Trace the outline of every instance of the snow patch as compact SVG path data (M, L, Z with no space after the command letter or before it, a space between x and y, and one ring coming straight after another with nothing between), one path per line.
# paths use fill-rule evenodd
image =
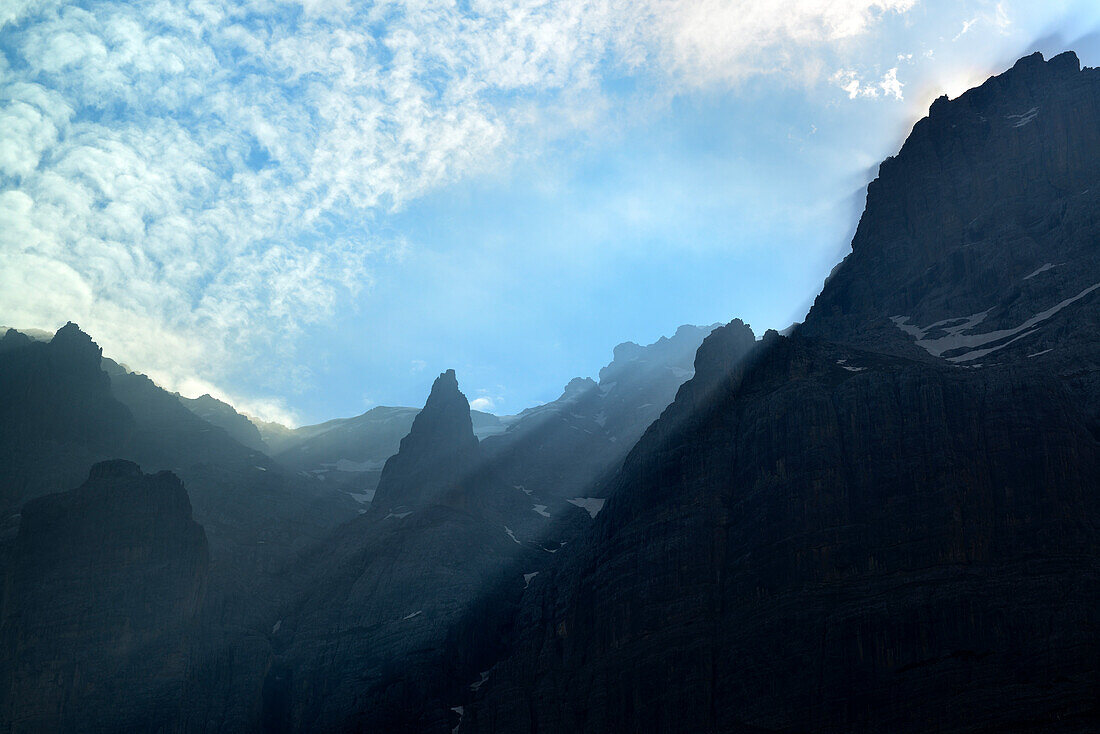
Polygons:
M474 683L469 686L470 690L475 691L479 689L488 679L490 674L489 669L480 673L480 680Z
M403 617L401 621L404 621L412 619L422 614L423 612L422 610L418 610Z
M281 627L282 623L282 621L280 618L274 625L271 631L272 635L278 632Z
M566 500L571 504L587 511L591 518L595 518L603 508L606 500L602 498L580 497Z
M1046 263L1041 266L1031 273L1023 278L1023 280L1028 280L1057 266L1051 263Z
M452 712L456 713L459 716L457 724L452 728L452 734L457 734L460 728L464 713L464 706L456 706L451 708Z
M978 334L966 334L983 321L992 309L970 316L947 319L923 328L908 324L907 316L895 316L891 319L897 327L916 338L916 344L935 357L941 357L948 352L968 348L972 350L946 359L954 363L969 361L998 350L1017 340L1035 333L1036 326L1100 287L1100 283L1096 283L1079 293L1028 319L1017 327ZM936 329L942 330L946 335L926 340L925 335ZM995 344L983 349L977 348Z
M511 529L504 525L504 529L507 535L517 544L522 544L516 537Z
M523 574L525 584L524 589L528 588L532 579L537 576L539 572L532 572Z
M847 365L847 359L836 360L836 364L840 366L844 369L848 371L855 372L859 372L864 371L865 368L861 367L856 367Z
M261 466L255 465L254 468L260 471L265 471L266 473L267 469L266 468Z
M402 519L412 514L412 511L405 511L407 512L395 513L391 512L383 519L388 519L393 518L398 519Z
M361 493L348 493L354 500L361 504L366 504L372 502L377 490L368 490L367 492Z
M542 516L547 518L551 517L547 510L547 505L537 504L532 506L533 511Z
M1031 358L1036 357L1043 355L1052 351L1052 348L1048 348L1048 349L1031 354L1027 355L1027 358Z
M1037 116L1039 108L1038 107L1034 107L1024 113L1011 115L1007 115L1006 118L1010 121L1014 121L1013 126L1017 128L1025 126L1033 121Z

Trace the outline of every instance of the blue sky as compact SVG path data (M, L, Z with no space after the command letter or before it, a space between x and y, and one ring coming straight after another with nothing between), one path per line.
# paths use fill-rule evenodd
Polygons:
M682 324L746 319L759 333L801 319L830 268L843 256L879 160L894 152L937 94L957 95L1032 50L1076 49L1086 65L1100 65L1100 9L1090 2L882 0L598 0L486 0L356 3L333 0L75 2L0 0L0 323L51 330L71 318L93 334L108 354L188 395L212 392L259 416L302 424L361 412L374 405L420 405L437 373L452 366L475 405L503 414L554 398L570 377L595 374L619 341L651 342Z

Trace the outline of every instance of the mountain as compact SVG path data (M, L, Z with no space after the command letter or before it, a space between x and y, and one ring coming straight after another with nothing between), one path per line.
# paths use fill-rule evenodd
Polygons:
M469 406L452 370L440 375L395 455L386 460L372 507L304 557L293 583L304 591L272 624L278 654L265 683L263 726L268 731L361 731L450 730L448 699L498 651L503 625L522 591L525 573L535 571L549 554L517 541L512 525L534 535L531 527L547 521L531 511L525 494L499 481L485 461L473 429Z
M475 435L483 442L487 460L496 463L506 480L527 490L533 505L569 510L568 499L586 500L598 478L616 468L634 443L674 397L677 387L693 374L692 359L704 336L715 327L684 326L673 335L643 347L629 341L615 347L613 361L600 371L599 382L586 378L572 379L559 399L512 416L500 417L479 411L470 411ZM397 452L399 441L408 433L419 409L402 407L376 407L358 416L292 429L276 424L257 423L274 458L285 467L313 475L366 504L373 498L385 461Z
M574 378L565 388L563 394L553 402L523 411L511 421L504 432L483 441L484 452L507 482L525 491L534 503L552 515L583 509L589 513L598 512L605 497L601 492L604 480L613 473L645 430L672 401L679 386L694 374L693 359L704 337L716 327L681 326L671 338L665 337L645 347L628 341L615 347L613 361L600 370L598 382L589 378ZM738 330L740 354L748 353L756 341L750 328L742 324Z
M0 727L7 731L101 731L103 721L111 721L114 730L168 728L181 719L180 689L188 662L188 649L208 581L209 557L205 533L193 519L186 490L172 473L143 474L138 466L124 460L95 464L80 488L35 499L24 507L0 601Z
M199 417L211 424L222 429L241 445L258 452L269 453L269 449L264 442L258 429L247 417L237 412L232 406L205 393L198 398L179 397L180 402Z
M1065 53L1048 61L1034 55L955 100L939 99L873 183L848 257L829 278L802 326L786 337L770 331L745 360L731 360L737 330L726 326L707 337L696 358L696 373L637 444L606 488L607 504L585 537L569 545L525 593L507 652L463 705L458 732L1093 731L1100 727L1100 531L1097 368L1100 271L1100 74Z
M22 507L28 500L78 484L96 462L122 458L152 471L169 470L186 483L195 520L204 527L210 558L208 578L188 664L177 669L176 691L188 689L191 704L180 716L199 727L224 726L227 721L246 720L259 705L263 680L272 655L270 639L259 630L289 593L277 583L299 555L357 514L359 505L344 494L334 492L316 479L285 470L266 456L237 442L224 430L199 417L144 375L133 373L102 357L99 347L74 324L68 324L47 343L21 339L8 333L0 352L0 450L5 526L0 542L0 562L7 566L20 524ZM126 723L102 706L86 725L112 731ZM80 680L71 679L69 694L75 695ZM85 632L94 638L93 619Z
M373 497L385 462L397 452L401 439L408 433L419 410L415 408L379 406L352 418L331 420L321 424L289 429L278 424L260 424L261 431L274 450L273 456L285 467L310 474L338 489L350 493L358 502L369 503ZM480 438L501 433L506 423L493 414L470 410L474 433Z
M89 466L97 460L108 458L131 440L136 430L133 415L112 396L110 379L100 368L101 350L75 325L69 322L48 342L33 340L13 330L7 331L0 343L0 511L5 519L5 535L12 535L17 527L8 521L14 516L17 521L19 509L25 500L47 492L77 485L86 477Z

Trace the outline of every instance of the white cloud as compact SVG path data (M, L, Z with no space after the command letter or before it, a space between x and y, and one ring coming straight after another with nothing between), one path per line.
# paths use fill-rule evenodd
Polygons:
M894 67L888 70L878 82L866 82L858 72L852 69L840 69L833 74L830 81L848 94L849 99L870 98L878 98L881 92L883 97L893 97L897 100L903 100L902 89L905 85L897 79L898 68Z
M612 107L600 86L606 74L636 73L659 77L667 90L736 83L760 74L812 84L843 44L870 31L887 14L909 11L916 0L759 0L737 3L714 0L560 0L473 0L468 4L382 0L364 9L346 0L211 0L200 2L100 0L83 9L58 2L0 2L0 130L0 313L8 323L49 329L76 319L114 356L177 390L192 380L212 388L249 369L255 358L292 360L294 339L307 325L327 318L370 280L374 258L400 257L403 241L378 237L368 229L372 212L395 209L439 186L496 167L545 140L601 124ZM841 86L853 97L901 94L895 73L875 86L845 71ZM272 416L284 408L248 403L255 412ZM302 378L290 367L276 372L295 384Z
M967 34L974 25L978 22L978 18L976 17L971 19L963 21L963 24L961 29L957 35L953 37L952 41L958 41L963 35Z
M477 397L469 403L472 410L489 411L494 407L494 401L488 397Z
M865 33L887 13L905 13L916 4L916 0L777 0L738 3L719 0L687 0L657 3L652 26L660 37L655 42L667 48L675 67L688 77L704 83L715 81L736 82L758 74L787 74L805 82L816 82L824 50Z
M882 89L885 96L892 96L898 100L903 100L902 88L905 85L898 81L897 74L898 69L896 67L888 70L879 83L879 87Z

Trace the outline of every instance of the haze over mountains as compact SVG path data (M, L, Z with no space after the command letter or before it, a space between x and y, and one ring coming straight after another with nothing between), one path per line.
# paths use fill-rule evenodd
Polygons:
M801 326L760 339L739 319L718 327L686 327L650 346L622 344L596 380L577 378L552 402L506 418L472 411L454 370L439 374L422 409L393 407L293 430L253 422L214 398L184 399L103 358L92 339L70 323L45 343L10 330L0 340L0 572L0 729L11 731L220 731L599 732L1096 731L1100 726L1100 75L1066 52L1047 61L1035 54L955 100L938 99L871 184L850 254L828 279Z

